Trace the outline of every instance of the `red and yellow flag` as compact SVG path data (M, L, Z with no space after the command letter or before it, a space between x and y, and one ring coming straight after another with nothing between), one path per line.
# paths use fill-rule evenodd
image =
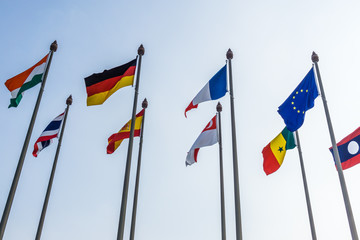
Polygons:
M111 135L108 139L107 154L111 154L119 147L123 140L129 138L130 134L131 120L129 120L120 130L119 132ZM134 137L140 136L141 127L144 113L144 108L143 110L139 112L136 116L135 122L134 133Z
M285 156L286 150L295 148L295 142L294 137L292 132L291 132L285 127L280 134L276 137L264 148L262 152L264 160L263 165L264 172L268 175L278 170L282 164Z

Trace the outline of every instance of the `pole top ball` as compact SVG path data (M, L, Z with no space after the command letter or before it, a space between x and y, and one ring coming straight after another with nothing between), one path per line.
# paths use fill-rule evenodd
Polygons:
M226 54L227 59L233 59L233 53L230 48L229 48Z
M56 52L58 47L57 41L56 40L51 44L50 49L51 51Z
M311 58L314 63L319 61L319 58L317 54L313 51Z
M141 44L139 48L138 49L138 55L142 55L140 56L144 55L145 50L142 44Z
M221 112L222 110L222 106L220 102L219 101L216 108L217 110L217 112Z
M71 105L73 101L72 96L71 94L67 99L66 102L67 105Z
M146 98L145 98L142 103L142 108L146 109L148 106L148 102Z

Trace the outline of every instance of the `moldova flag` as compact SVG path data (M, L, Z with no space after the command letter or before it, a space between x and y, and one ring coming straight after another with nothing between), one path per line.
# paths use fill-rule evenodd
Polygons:
M87 106L95 105L99 105L103 103L115 92L119 89L126 86L133 85L133 81L135 73L136 65L136 59L135 59L125 64L108 70L105 70L101 73L95 73L90 76L85 78L86 89L87 93Z
M359 149L360 141L360 127L359 127L352 133L340 141L337 145L339 153L342 169L347 169L359 163L360 163L360 153ZM333 148L332 147L328 150L330 150L334 158Z

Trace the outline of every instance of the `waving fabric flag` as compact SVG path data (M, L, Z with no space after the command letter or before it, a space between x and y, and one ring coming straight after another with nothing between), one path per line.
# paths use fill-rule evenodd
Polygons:
M201 147L210 146L218 142L217 125L216 117L216 114L206 126L194 143L193 145L187 154L186 161L186 167L187 165L191 165L196 162L197 162L197 158L198 152Z
M191 102L185 111L185 115L186 117L186 112L194 108L197 108L198 104L206 101L219 99L225 95L227 91L227 81L226 64L224 67L220 69L200 91Z
M340 141L337 145L339 153L342 169L347 169L359 163L360 163L360 147L359 149L360 143L360 127L359 127L352 133ZM331 146L330 150L334 158L334 156L333 149Z
M285 154L287 150L295 148L295 140L292 132L291 132L285 127L279 135L275 138L265 147L264 148L262 152L264 160L263 165L264 172L268 175L278 170L282 164L284 160Z
M5 83L6 86L11 93L11 96L9 108L12 107L17 107L21 100L23 95L23 92L33 87L42 81L42 78L46 68L47 59L49 54L46 55L46 56L33 66L25 71L19 74L12 78L8 79Z
M33 156L37 157L40 151L47 147L48 146L52 143L52 139L58 137L58 133L59 133L62 122L64 117L64 113L63 113L58 116L47 126L38 139L35 143L33 152Z
M111 154L119 147L123 140L130 137L130 133L131 121L130 119L120 130L119 132L111 135L108 139L107 154ZM145 109L141 110L136 116L135 122L134 133L134 137L136 137L140 136L142 121Z
M88 97L87 98L87 106L95 105L99 105L103 103L115 92L121 88L127 86L132 85L135 73L136 65L136 59L135 59L125 64L108 70L106 70L101 73L95 73L90 76L85 78L86 89Z
M315 79L314 70L312 67L311 69L305 77L300 83L297 87L285 101L281 106L279 106L278 112L284 120L285 123L289 131L293 132L302 126L305 116L305 112L313 107L315 98L319 95Z

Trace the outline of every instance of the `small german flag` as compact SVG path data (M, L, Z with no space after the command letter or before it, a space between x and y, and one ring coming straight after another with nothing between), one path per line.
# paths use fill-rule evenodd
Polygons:
M87 106L95 105L99 105L103 103L115 92L119 89L126 86L132 85L134 78L136 66L136 59L135 59L125 64L108 70L105 70L101 73L95 73L90 76L85 78L86 89L87 93Z

